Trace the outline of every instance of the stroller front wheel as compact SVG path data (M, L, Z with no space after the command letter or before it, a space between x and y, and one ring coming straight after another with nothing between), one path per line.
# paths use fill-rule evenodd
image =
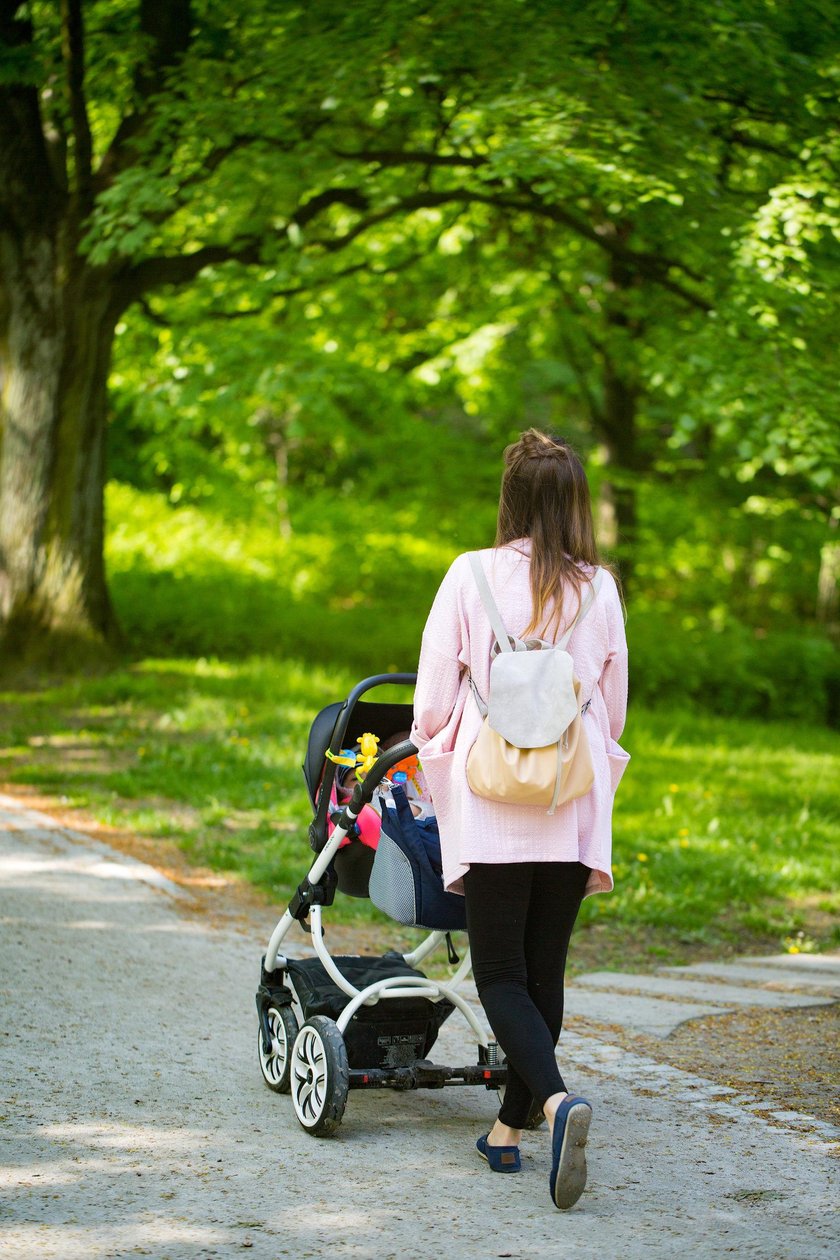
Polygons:
M290 1089L291 1065L292 1050L299 1028L298 1020L290 1006L284 1005L269 1005L266 1010L266 1018L271 1037L271 1043L267 1053L264 1045L262 1027L258 1027L257 1034L259 1062L265 1084L274 1092L288 1093Z
M313 1136L328 1136L335 1132L342 1119L349 1091L349 1069L347 1051L343 1038L335 1022L324 1015L316 1015L307 1020L301 1027L294 1043L291 1059L291 1094L295 1112L302 1127Z

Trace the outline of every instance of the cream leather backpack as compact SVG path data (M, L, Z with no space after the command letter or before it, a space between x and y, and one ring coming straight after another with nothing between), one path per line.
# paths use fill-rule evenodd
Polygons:
M484 721L467 759L467 780L474 794L497 802L546 807L549 815L560 805L589 793L595 778L588 739L582 727L582 701L571 655L565 650L572 633L593 606L604 572L598 567L575 619L556 645L537 639L522 641L508 635L494 600L478 553L470 553L469 561L499 649L491 664L489 697L485 704L470 675L471 688Z

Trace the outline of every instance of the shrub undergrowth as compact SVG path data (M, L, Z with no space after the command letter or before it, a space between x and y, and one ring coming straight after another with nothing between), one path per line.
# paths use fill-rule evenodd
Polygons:
M424 619L444 572L457 552L493 542L493 507L464 513L460 527L429 518L427 506L395 500L388 509L344 495L312 497L295 508L296 530L287 539L280 536L275 521L259 516L247 522L198 506L171 507L163 497L112 484L108 501L111 524L107 548L109 579L117 615L136 655L218 656L233 659L255 654L301 657L327 665L336 660L364 673L415 668ZM673 594L667 578L655 572L647 575L645 589L629 595L627 628L634 695L648 706L672 707L683 702L716 714L773 719L800 718L819 725L836 707L840 686L840 665L830 643L813 629L795 629L783 618L770 615L755 625L738 620L737 610L722 611L721 578L709 579L716 598L705 606L701 585L682 582L679 595Z

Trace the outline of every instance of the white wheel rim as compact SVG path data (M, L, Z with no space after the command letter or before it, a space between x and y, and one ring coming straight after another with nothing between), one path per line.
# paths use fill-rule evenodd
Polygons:
M313 1028L303 1028L297 1038L293 1050L291 1071L293 1086L293 1101L297 1115L304 1126L310 1126L318 1121L323 1111L326 1097L328 1072L325 1049L320 1035Z
M267 1021L271 1037L271 1044L268 1054L265 1053L261 1028L259 1034L259 1049L261 1066L266 1079L270 1083L276 1086L281 1082L288 1061L289 1051L286 1029L280 1014L276 1009L272 1008L267 1013Z

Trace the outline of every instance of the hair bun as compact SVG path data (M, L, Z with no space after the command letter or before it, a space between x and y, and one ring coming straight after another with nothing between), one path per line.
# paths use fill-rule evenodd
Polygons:
M510 449L520 455L527 457L566 457L566 445L558 438L532 427L521 434L519 439Z

